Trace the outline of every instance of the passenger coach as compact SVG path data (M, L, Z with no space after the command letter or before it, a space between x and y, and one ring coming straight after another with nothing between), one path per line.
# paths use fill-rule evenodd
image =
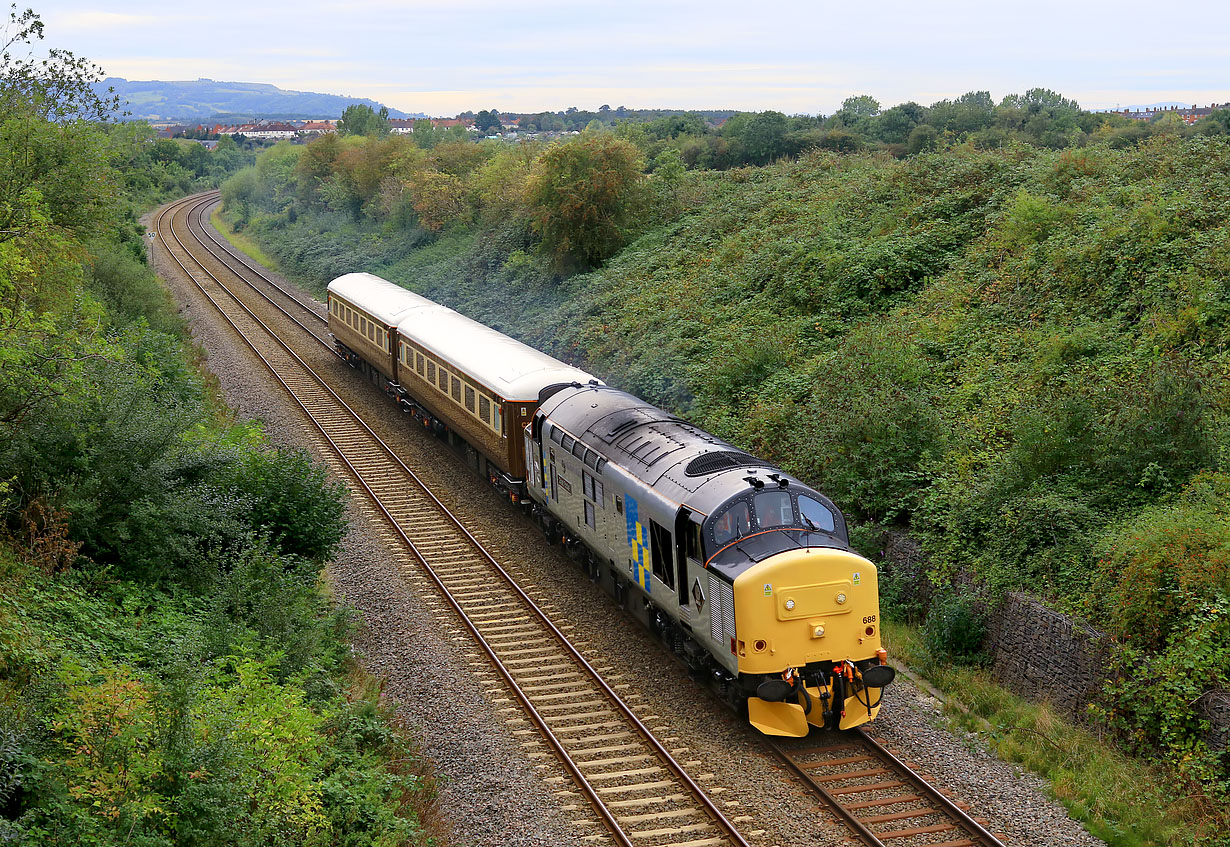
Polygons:
M542 402L565 385L602 384L590 374L570 366L460 314L372 274L356 273L339 277L328 286L329 326L339 353L397 399L400 405L428 425L447 435L451 443L465 451L469 464L516 499L523 495L527 463L521 431Z

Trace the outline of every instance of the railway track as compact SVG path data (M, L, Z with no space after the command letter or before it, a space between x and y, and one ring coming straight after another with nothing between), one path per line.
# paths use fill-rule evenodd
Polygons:
M180 234L195 238L204 229L199 217L217 199L213 194L184 200L161 211L155 227L169 254L286 390L330 449L334 465L383 517L394 536L426 573L497 671L615 843L626 845L695 847L746 846L748 842L707 793L685 769L465 526L292 348L244 302L235 285L228 286L194 256ZM211 251L212 261L222 262L253 291L258 289L236 262L226 262ZM292 320L288 309L264 291L259 295ZM296 319L296 324L325 344L317 329Z
M929 783L904 762L861 729L821 736L820 743L806 739L787 744L768 739L768 746L789 771L838 816L859 840L872 847L1003 847L1003 843L972 816Z

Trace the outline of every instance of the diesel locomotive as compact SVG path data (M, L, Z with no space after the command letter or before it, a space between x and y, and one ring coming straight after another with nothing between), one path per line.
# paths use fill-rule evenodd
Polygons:
M524 508L589 573L737 709L746 705L749 722L765 734L802 737L814 726L844 730L874 719L894 674L881 644L876 567L850 549L844 517L830 500L788 474L658 408L436 303L370 274L348 274L329 285L329 321L338 351L386 390L406 410L462 448L474 466Z

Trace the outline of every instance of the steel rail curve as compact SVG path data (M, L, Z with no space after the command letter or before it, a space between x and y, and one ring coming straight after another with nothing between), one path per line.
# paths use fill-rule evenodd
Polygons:
M156 217L156 229L161 236L164 219L171 215L167 228L171 240L246 313L248 319L265 331L330 402L345 415L350 427L369 439L417 489L469 544L472 553L477 555L553 638L555 644L652 751L655 757L691 796L722 837L716 842L747 846L747 841L620 697L489 552L423 482L332 388L275 332L201 263L175 232L174 214L186 209L188 218L214 201L213 195L194 197L166 207ZM634 843L549 723L497 650L424 554L365 475L305 401L284 376L173 251L169 240L162 236L169 255L286 390L331 449L444 596L515 696L604 824L621 844L630 845ZM230 270L243 278L226 262Z

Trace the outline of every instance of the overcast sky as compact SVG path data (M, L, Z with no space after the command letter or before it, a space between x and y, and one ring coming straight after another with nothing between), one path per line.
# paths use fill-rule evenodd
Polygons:
M850 94L870 93L886 107L910 100L926 104L979 88L998 98L1037 86L1052 88L1092 109L1166 101L1206 104L1230 102L1230 6L1217 0L1159 2L1066 0L1006 3L987 0L753 2L646 0L594 3L577 0L353 0L344 4L306 0L207 0L193 6L157 0L22 0L33 4L46 23L46 43L94 60L108 75L136 79L269 82L288 89L368 97L405 111L444 115L487 108L518 112L601 106L770 109L791 113L833 113Z

